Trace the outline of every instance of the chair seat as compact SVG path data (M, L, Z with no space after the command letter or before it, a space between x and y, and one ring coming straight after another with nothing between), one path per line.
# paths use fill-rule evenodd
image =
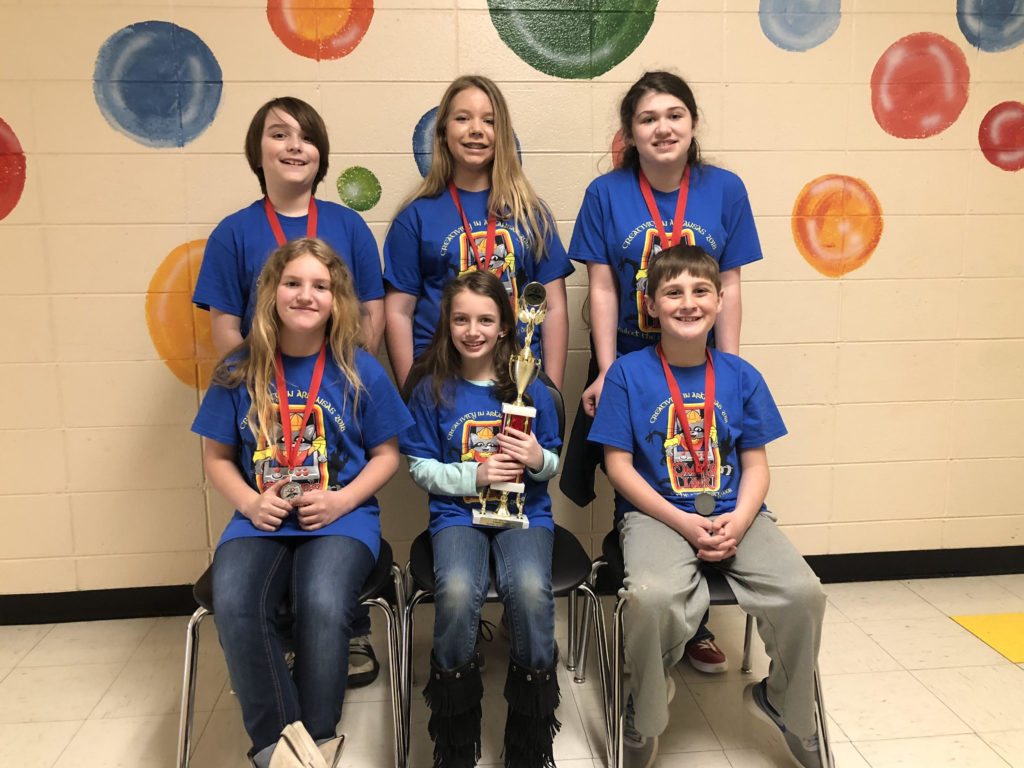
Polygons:
M590 574L591 561L580 543L570 532L555 524L554 534L552 568L552 589L556 597L566 596L584 582ZM432 593L435 591L434 563L430 532L424 531L416 537L410 548L409 572L417 589ZM486 600L493 601L498 599L495 583L493 563L490 564L490 580Z

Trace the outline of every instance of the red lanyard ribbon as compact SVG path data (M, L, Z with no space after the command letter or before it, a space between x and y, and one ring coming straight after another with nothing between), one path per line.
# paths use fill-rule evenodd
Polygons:
M479 271L487 271L495 249L496 237L496 217L493 213L489 214L487 222L487 230L485 244L485 253L486 259L482 259L479 250L460 200L458 191L453 181L449 181L448 189L461 216L465 233L472 252L475 258Z
M267 219L274 234L279 247L285 245L287 241L282 228L277 214L268 197L264 197L264 206ZM306 237L311 238L315 238L317 234L317 211L315 199L311 193L309 203L307 221L307 230Z
M689 189L690 166L687 165L681 178L673 222L673 227L671 239L666 237L663 221L654 198L651 186L642 169L639 170L639 180L640 188L650 214L659 234L662 251L674 245L679 244L682 232Z
M288 469L293 473L298 461L298 449L318 394L325 366L326 356L326 339L322 345L315 364L306 403L298 433L293 439L290 408L287 393L287 388L280 349L275 352L275 372L281 422L286 450L286 458Z
M705 383L703 419L704 431L703 443L704 453L703 461L698 457L690 432L686 411L678 385L673 375L660 343L655 348L661 361L674 406L675 418L678 422L683 443L690 454L698 477L703 477L711 465L712 452L711 435L714 417L715 385L715 378L712 358L710 349L706 349Z

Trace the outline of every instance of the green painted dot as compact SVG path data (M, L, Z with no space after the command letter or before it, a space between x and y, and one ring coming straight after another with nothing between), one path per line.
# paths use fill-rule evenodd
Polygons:
M355 166L345 169L337 178L337 188L340 199L348 206L357 211L365 211L374 207L380 200L382 189L377 177L367 168L359 166Z
M488 0L491 20L502 40L525 62L543 73L562 78L581 79L593 78L606 72L621 62L638 47L651 27L658 0L603 0L599 4L588 0L505 0Z

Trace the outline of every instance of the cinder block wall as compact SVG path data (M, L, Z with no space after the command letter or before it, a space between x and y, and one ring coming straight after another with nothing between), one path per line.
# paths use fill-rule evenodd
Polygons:
M0 221L0 374L4 382L0 408L0 595L189 583L202 571L230 511L204 483L200 441L188 429L202 392L174 374L149 332L146 303L188 288L154 279L169 253L206 237L219 219L257 198L259 189L240 152L244 131L255 108L272 96L291 94L310 101L326 117L332 141L331 169L317 196L337 202L336 176L351 165L369 168L382 186L380 201L363 213L380 243L399 204L420 178L413 156L413 129L455 75L477 71L497 80L509 100L527 174L553 210L566 246L587 183L609 168L618 100L644 69L670 68L693 83L700 109L698 135L707 159L739 173L748 186L766 258L743 270L743 354L762 370L783 410L791 434L769 448L774 477L769 502L801 552L812 554L1019 545L1024 533L1018 486L1024 463L1019 433L1024 425L1024 264L1024 173L994 166L978 147L983 117L999 103L1024 99L1024 58L1019 40L1000 52L998 27L978 45L967 38L952 3L880 0L844 3L833 33L822 33L837 3L808 3L820 16L780 17L769 0L664 0L650 3L648 18L616 13L614 2L570 15L552 13L570 4L472 0L374 0L372 18L357 45L345 57L317 59L291 52L273 30L264 1L0 0L0 118L10 129L0 155L0 201L17 200ZM130 136L103 116L93 89L98 64L118 30L145 21L170 22L194 33L217 59L223 85L212 121L192 139L162 147ZM806 184L830 173L862 179L877 199L884 227L878 246L863 266L840 277L826 277L803 258L793 238L794 204ZM872 108L872 75L889 46L921 31L940 35L961 52L970 84L947 83L918 108L951 125L923 138L901 138L884 129ZM381 494L385 533L401 556L426 521L425 502L402 471ZM570 281L571 348L565 396L574 412L588 359L586 330L579 320L587 282L582 267ZM610 526L610 493L602 477L599 501L579 510L553 489L557 519L594 547ZM510 47L497 32L507 24L529 31L538 23L555 30L548 52ZM609 41L581 59L579 26L595 20ZM349 0L338 0L339 14L322 27L352 19ZM189 351L170 363L195 370ZM962 111L951 105L958 89L968 91Z

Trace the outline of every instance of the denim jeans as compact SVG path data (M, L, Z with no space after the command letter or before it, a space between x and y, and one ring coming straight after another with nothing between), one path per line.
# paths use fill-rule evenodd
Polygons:
M480 613L490 582L490 562L493 555L497 591L508 618L512 656L517 662L535 669L546 669L554 663L554 599L551 586L553 532L543 527L499 530L456 525L445 528L432 536L436 585L435 598L434 654L441 669L454 669L472 660L476 643Z
M231 681L241 705L244 725L256 752L277 741L283 726L300 719L315 740L332 737L340 717L347 679L348 649L351 627L363 583L374 565L373 555L363 543L345 536L246 537L229 540L216 549L213 565L213 589L215 618ZM276 622L278 607L290 598L293 604L295 665L293 674L287 669Z

